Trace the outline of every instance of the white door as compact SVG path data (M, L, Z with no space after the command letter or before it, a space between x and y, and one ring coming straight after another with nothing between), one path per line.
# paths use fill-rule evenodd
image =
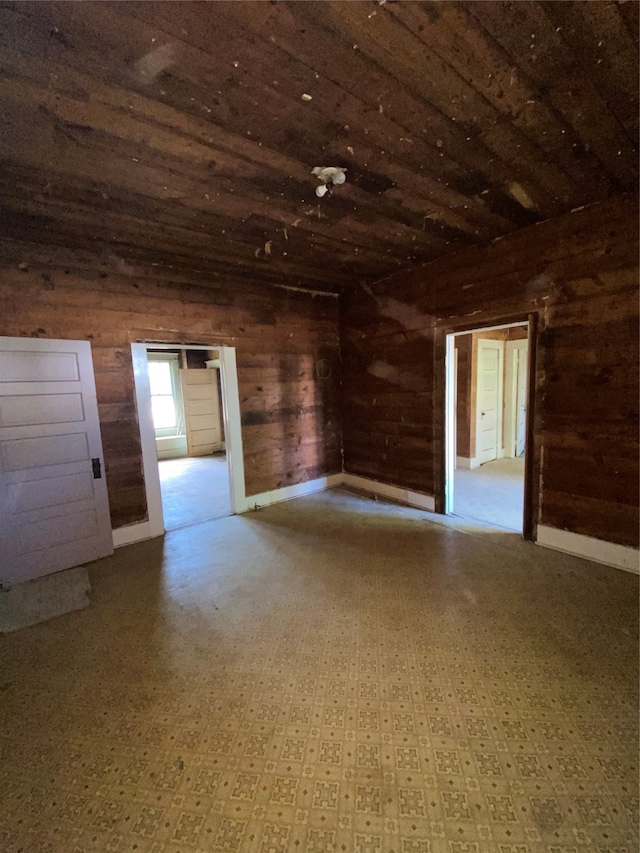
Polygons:
M527 402L528 346L516 350L517 364L517 383L516 406L516 440L515 455L520 456L524 453L526 440L526 412Z
M505 374L505 415L504 419L505 429L504 441L505 453L507 457L517 457L523 454L525 448L526 438L528 354L528 339L508 341L505 346L506 369Z
M106 485L90 343L85 341L69 341L0 337L0 582L18 583L84 563L113 553L113 544Z
M180 370L187 442L187 451L189 457L208 455L222 448L222 433L217 379L218 373L216 368L200 369L184 369Z
M496 340L479 339L477 353L477 396L476 400L477 410L476 455L480 465L497 458L501 444L502 400L502 378L504 343Z

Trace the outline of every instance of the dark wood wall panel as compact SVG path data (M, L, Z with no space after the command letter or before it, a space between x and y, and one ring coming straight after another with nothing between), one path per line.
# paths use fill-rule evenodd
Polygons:
M345 294L341 297L343 378L343 421L349 427L343 432L345 471L387 482L398 483L420 491L428 491L433 475L431 449L433 441L433 424L430 416L433 406L433 382L431 372L433 361L433 330L428 318L406 317L402 324L389 316L397 306L394 299L384 299L378 307L370 295ZM412 331L411 325L423 327Z
M535 436L534 449L539 465L537 522L621 544L638 546L638 197L623 196L520 231L502 239L432 263L403 276L395 276L344 298L341 322L345 400L344 465L349 472L440 496L443 475L444 339L447 331L521 318L534 311L538 316ZM422 354L416 351L413 342L421 336L425 344ZM407 378L425 385L410 391ZM397 342L392 350L387 345L388 339ZM387 439L394 450L386 453Z
M147 514L131 360L130 342L141 341L236 346L244 448L246 491L249 496L341 470L341 434L339 404L340 368L337 300L274 288L252 287L245 282L221 284L148 266L120 272L120 262L38 244L7 240L0 242L0 335L91 340L112 522L114 528L145 519ZM315 364L321 357L329 362L332 374L326 380L316 377Z
M471 334L456 337L455 346L457 351L456 404L456 453L458 457L471 458L475 451L475 437L472 433L473 414L475 413L475 395L472 399L472 393L475 389L473 379L474 368L473 357L473 339Z

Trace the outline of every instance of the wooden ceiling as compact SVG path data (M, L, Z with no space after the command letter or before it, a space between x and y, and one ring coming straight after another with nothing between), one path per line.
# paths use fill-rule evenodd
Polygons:
M637 2L265 2L21 2L0 4L0 206L0 232L5 236L90 250L107 258L202 271L209 276L332 291L374 280L595 201L638 188L638 6ZM347 183L318 200L313 166L347 166Z

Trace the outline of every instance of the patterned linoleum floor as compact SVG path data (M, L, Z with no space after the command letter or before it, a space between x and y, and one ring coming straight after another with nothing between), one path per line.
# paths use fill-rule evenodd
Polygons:
M88 609L0 638L0 849L4 853L79 853L138 850L142 853L277 853L283 851L370 853L636 853L638 845L637 706L637 577L509 539L477 537L427 522L424 514L337 491L283 504L253 514L196 525L123 550L91 567L92 603Z

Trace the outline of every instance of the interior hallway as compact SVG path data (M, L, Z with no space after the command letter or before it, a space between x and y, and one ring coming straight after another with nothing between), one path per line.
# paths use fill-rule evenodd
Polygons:
M424 513L336 490L172 532L161 538L120 549L116 555L91 565L91 607L2 638L0 729L1 850L58 853L133 850L148 853L239 851L346 851L350 853L533 853L637 850L638 577L506 537L511 545L428 522Z
M159 467L165 530L172 530L188 525L230 515L232 511L227 460L225 453L218 453L210 456L164 460L158 462Z
M497 459L474 469L456 468L454 479L454 492L453 513L465 519L482 521L505 529L522 532L523 520L524 474L524 457Z

